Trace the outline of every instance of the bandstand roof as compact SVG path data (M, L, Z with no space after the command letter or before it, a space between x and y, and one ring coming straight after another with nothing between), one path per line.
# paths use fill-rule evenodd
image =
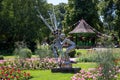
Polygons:
M95 33L92 27L83 19L81 19L78 24L73 30L69 32L70 34L75 33Z

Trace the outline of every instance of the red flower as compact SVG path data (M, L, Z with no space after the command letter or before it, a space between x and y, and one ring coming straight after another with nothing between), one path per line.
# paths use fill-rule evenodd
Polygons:
M12 79L14 79L14 76L11 76Z
M6 78L8 75L9 74L5 74Z
M27 73L28 76L30 76L30 73Z
M24 71L24 76L28 76L27 75Z
M17 79L20 77L16 76Z
M14 72L11 70L10 73L11 74Z
M1 73L3 76L4 72L4 71L2 71Z
M20 71L22 70L18 69L18 73L22 72Z
M10 78L6 79L9 80L10 80Z

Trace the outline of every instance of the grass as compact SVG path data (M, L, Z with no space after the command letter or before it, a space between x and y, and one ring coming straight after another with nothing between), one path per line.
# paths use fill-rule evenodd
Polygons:
M4 59L13 59L17 56L11 55L7 55L9 56L4 56ZM38 57L36 55L32 55L32 58Z
M29 80L70 80L70 76L71 77L74 75L70 73L51 73L51 71L49 70L28 70L25 72L30 72L33 77L33 78Z
M4 56L4 59L14 59L16 57L14 56Z
M86 54L87 52L87 50L85 49L76 49L76 53L79 52L83 54Z
M86 63L83 62L81 63L73 64L74 67L80 67L81 69L88 70L90 68L94 68L98 65L96 63L90 62L84 62Z
M29 80L71 80L71 77L75 74L69 73L51 73L51 71L49 70L25 70L25 71L30 73L33 77L33 78ZM76 63L78 64L73 64L73 67L81 67L83 69L88 70L88 68L93 68L97 66L95 63Z

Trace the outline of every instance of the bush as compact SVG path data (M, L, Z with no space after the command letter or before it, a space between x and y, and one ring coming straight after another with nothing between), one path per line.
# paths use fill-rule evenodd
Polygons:
M18 48L20 49L15 49L14 54L15 52L15 56L16 55L20 58L31 58L32 54L31 50L27 48Z
M27 48L24 48L20 50L19 55L21 58L31 58L32 54L31 50Z
M0 60L4 60L4 59L3 55L0 55Z
M81 55L78 59L79 62L96 62L96 58L94 58L98 55L96 53L93 53L89 54L85 54Z
M22 40L21 42L16 42L15 45L16 47L13 53L20 58L25 58L23 59L27 58L31 58L32 54L31 50L28 48L27 47L26 42L25 44Z
M52 50L51 50L49 46L41 46L41 47L35 50L35 54L39 56L39 58L44 58L48 57L52 58L53 56Z
M75 55L75 57L79 57L83 54L81 52L77 52Z
M68 53L71 58L74 58L76 53L76 50L71 51L73 52Z
M116 76L116 69L115 71L116 67L114 60L115 60L115 59L113 55L113 52L110 48L109 50L103 51L97 53L98 56L96 57L96 61L98 64L102 69L101 74L102 72L102 77L99 78L99 80L116 80L114 79L115 77L113 76Z

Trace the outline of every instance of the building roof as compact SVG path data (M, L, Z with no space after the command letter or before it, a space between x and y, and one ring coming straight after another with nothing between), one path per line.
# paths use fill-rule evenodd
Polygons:
M95 33L92 27L88 24L87 23L84 19L81 19L78 24L73 30L69 32L70 34L75 33Z

